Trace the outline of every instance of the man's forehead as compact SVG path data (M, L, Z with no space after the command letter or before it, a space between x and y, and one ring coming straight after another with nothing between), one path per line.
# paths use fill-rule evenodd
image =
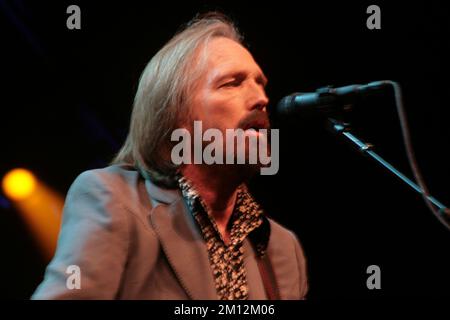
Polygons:
M220 76L228 72L243 71L250 70L261 74L265 79L264 73L254 59L250 52L240 44L233 40L223 37L219 37L211 40L205 49L206 57L208 66L207 71L209 74L209 78Z

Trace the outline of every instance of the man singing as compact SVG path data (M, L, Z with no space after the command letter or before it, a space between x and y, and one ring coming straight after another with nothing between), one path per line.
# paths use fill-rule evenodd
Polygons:
M194 135L194 121L201 122L203 132L209 129L216 129L225 135L226 130L241 129L249 136L263 139L257 130L270 128L266 110L268 99L265 93L266 77L247 49L243 46L240 35L232 23L223 15L211 13L195 19L176 35L150 60L141 77L134 102L129 134L124 145L110 167L84 172L75 180L67 195L56 254L47 268L44 280L33 295L34 299L304 299L308 289L305 257L299 242L293 233L266 216L262 209L250 194L246 186L248 179L259 172L261 163L230 164L224 162L211 164L195 161L175 165L172 157L174 145L172 134L176 129L183 128ZM68 285L70 274L66 272L70 266L79 267L78 286ZM224 142L225 157L236 149L227 149Z

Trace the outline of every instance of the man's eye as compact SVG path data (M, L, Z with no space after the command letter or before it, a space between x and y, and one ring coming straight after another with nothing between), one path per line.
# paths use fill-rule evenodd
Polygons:
M223 87L236 87L240 85L242 81L240 80L235 80L227 82L220 86Z

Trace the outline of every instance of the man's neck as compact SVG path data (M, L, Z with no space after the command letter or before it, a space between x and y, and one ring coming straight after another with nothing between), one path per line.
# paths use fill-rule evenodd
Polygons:
M187 165L181 169L181 173L192 183L194 187L208 207L210 213L214 219L223 238L227 242L229 239L229 231L227 227L234 209L239 186L244 182L242 177L237 170L223 166L199 165Z

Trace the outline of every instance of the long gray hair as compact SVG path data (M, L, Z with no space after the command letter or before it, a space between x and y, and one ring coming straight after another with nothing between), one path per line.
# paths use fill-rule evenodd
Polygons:
M170 154L174 143L170 139L172 131L188 121L190 117L189 94L204 68L205 52L199 56L199 48L204 48L211 38L220 37L228 38L242 44L242 37L232 22L221 13L211 12L195 18L190 22L167 43L149 62L141 75L132 110L129 133L124 144L112 162L112 164L124 163L134 165L146 177L158 184L172 188L175 184L175 177L178 167L171 161Z

